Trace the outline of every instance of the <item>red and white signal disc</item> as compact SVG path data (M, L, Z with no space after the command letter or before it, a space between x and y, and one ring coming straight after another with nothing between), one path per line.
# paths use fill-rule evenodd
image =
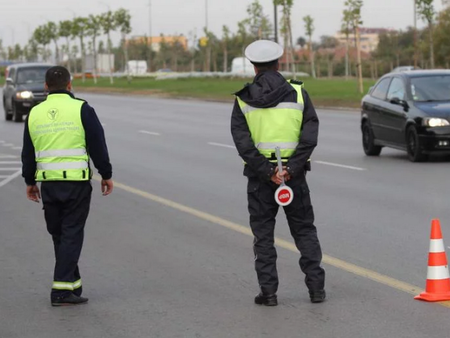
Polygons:
M281 206L285 206L289 205L292 201L294 197L293 191L290 187L283 185L285 186L281 186L276 190L275 195L275 199L277 203Z

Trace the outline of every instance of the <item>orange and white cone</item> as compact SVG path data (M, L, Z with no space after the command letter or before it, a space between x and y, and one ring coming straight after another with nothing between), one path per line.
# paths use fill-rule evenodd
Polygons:
M448 263L439 220L433 220L432 222L430 242L426 287L426 291L415 297L415 299L431 302L444 301L450 300L450 277L448 267Z

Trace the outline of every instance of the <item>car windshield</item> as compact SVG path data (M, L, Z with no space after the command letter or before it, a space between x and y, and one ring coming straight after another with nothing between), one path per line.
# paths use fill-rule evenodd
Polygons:
M45 83L45 77L46 71L50 68L46 67L36 67L30 68L32 67L28 68L19 69L17 75L17 84Z
M428 102L437 101L450 101L450 75L435 75L431 76L417 77L411 79L411 90L413 98L416 101Z

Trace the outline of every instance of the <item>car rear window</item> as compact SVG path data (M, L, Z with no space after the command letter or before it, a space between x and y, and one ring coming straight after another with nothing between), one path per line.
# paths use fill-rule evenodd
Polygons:
M391 79L392 78L385 78L379 82L373 90L371 94L373 97L383 100L385 100L387 95L388 90Z
M415 77L411 79L411 90L413 98L416 101L430 102L437 101L450 101L450 75L435 75L431 76Z

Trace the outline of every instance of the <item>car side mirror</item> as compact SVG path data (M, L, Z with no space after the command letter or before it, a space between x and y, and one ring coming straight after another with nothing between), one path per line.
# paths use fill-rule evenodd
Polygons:
M7 78L6 79L6 84L8 85L12 85L13 83L13 79L9 77Z
M402 106L406 112L407 110L408 112L409 106L407 102L407 101L399 99L398 97L395 97L390 100L390 103Z

